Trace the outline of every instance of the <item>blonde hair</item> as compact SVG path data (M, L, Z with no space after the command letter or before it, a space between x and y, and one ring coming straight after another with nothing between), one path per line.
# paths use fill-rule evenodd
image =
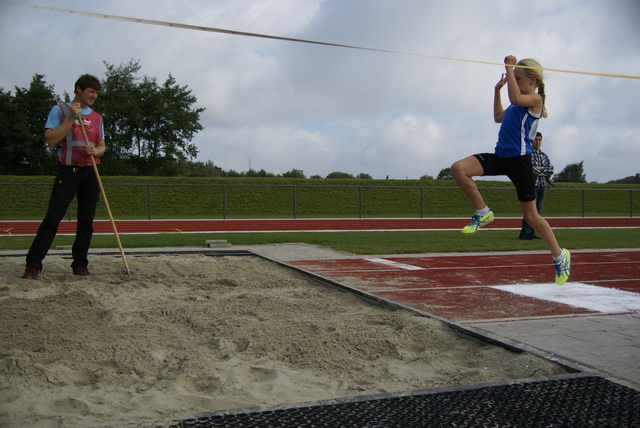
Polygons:
M544 81L542 68L539 62L534 59L526 58L518 61L517 65L523 66L524 71L526 76L530 78L535 77L537 81L537 93L541 96L542 100L542 117L547 118L548 115L545 104L546 98Z

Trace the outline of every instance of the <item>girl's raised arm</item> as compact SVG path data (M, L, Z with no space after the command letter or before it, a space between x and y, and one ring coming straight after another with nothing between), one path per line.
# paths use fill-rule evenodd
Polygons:
M505 58L506 77L509 99L511 104L529 108L536 113L541 110L542 102L542 98L536 91L536 84L537 82L535 77L527 77L520 67L517 72L514 68L517 62L514 56L510 55Z
M502 88L507 82L504 72L501 76L501 78L495 86L494 99L494 121L497 123L502 123L503 118L504 114L504 110L502 105L500 92Z

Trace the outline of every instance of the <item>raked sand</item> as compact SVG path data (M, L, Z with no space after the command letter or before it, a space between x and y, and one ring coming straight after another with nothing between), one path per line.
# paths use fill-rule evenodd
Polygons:
M128 256L132 277L126 276L120 256L90 255L92 277L82 278L71 275L69 257L49 255L39 281L20 280L24 265L23 257L0 257L0 427L48 427L121 426L125 424L184 419L204 412L315 401L335 398L548 376L565 372L559 365L527 353L515 354L501 348L462 339L440 321L403 310L392 310L370 305L351 294L321 285L297 272L255 256L212 257L200 254Z

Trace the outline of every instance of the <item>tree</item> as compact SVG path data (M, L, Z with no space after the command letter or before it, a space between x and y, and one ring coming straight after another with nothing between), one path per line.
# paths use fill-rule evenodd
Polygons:
M204 108L191 108L197 99L186 86L180 86L170 73L163 85L158 84L155 78L144 76L140 78L136 76L140 68L139 61L132 61L117 67L105 62L107 70L102 92L96 103L105 120L105 133L110 138L103 168L109 172L119 174L150 175L173 175L182 161L195 158L198 152L196 146L190 142L198 131L203 129L199 122L200 116ZM109 166L111 159L116 160Z
M608 181L607 184L634 184L640 182L638 175L634 176L629 176L621 179L613 180Z
M184 162L187 169L187 175L194 176L218 177L222 177L223 173L222 169L214 164L211 160L204 162L198 162L188 161Z
M453 179L450 168L443 168L439 173L436 179L439 180L449 180Z
M225 177L240 177L244 176L240 173L232 169L227 171L224 174Z
M44 139L44 127L48 114L52 107L60 102L60 98L54 94L52 86L45 84L44 75L37 74L33 77L28 89L15 87L15 96L0 87L0 140L3 146L3 155L0 159L0 174L27 175L55 174L56 166L53 153L48 147Z
M256 176L259 177L265 178L266 177L275 177L275 174L268 172L264 169L260 169L262 170L258 171Z
M554 175L553 177L553 181L560 182L577 182L582 183L586 182L586 175L583 169L583 160L579 163L573 164L568 164L561 172Z
M304 173L303 170L296 169L292 169L292 170L286 172L282 174L283 179L284 178L306 178Z
M433 180L433 176L427 174L420 176L420 180Z
M328 179L332 179L336 178L341 179L352 179L354 178L353 175L347 173L341 172L336 171L336 172L329 173L326 177Z
M130 62L117 68L109 64L105 64L107 69L107 77L103 82L103 90L96 103L103 118L107 143L107 150L103 157L105 161L101 168L113 174L125 174L136 175L135 167L131 162L127 162L132 152L133 135L138 127L138 118L142 115L139 111L140 107L135 99L137 90L137 86L135 74L139 71L140 67L137 62Z
M363 173L359 173L356 177L358 179L370 179L374 178L369 174L365 173L361 172Z

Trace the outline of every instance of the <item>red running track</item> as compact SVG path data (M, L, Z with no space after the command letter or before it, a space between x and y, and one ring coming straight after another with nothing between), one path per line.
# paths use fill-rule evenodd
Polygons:
M116 220L115 223L119 234L191 233L208 232L282 232L305 231L365 231L382 230L386 231L417 230L459 230L469 222L469 218L397 218L387 219L258 219L198 220ZM640 228L640 217L594 217L590 218L572 217L546 218L552 228ZM35 235L41 221L0 221L0 235ZM521 218L498 218L483 228L490 229L521 229ZM114 232L109 220L95 220L94 225L94 234L109 234ZM74 235L76 230L76 221L61 221L57 234L64 235Z
M604 315L604 312L556 301L518 295L500 288L506 285L525 286L529 284L539 284L546 290L545 295L550 296L567 288L571 283L575 283L640 294L640 250L606 251L576 251L572 253L570 282L561 287L554 284L555 273L548 253L508 253L497 255L467 255L455 254L435 256L395 256L382 259L360 259L302 260L287 261L288 264L361 291L446 319L463 324L516 320L582 316ZM609 314L630 312L617 306Z

